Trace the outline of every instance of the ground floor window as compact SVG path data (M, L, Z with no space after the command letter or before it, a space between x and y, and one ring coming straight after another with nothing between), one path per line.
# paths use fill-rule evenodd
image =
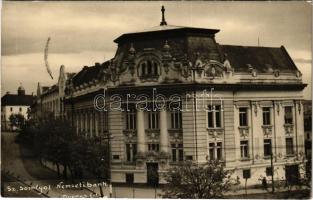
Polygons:
M267 157L271 156L272 150L272 143L271 139L264 139L264 156Z
M272 167L266 167L266 176L272 176Z
M128 184L133 184L134 182L134 174L132 173L126 173L125 176L127 185Z
M251 176L251 170L249 169L244 169L243 172L243 178L245 179L249 179Z
M299 171L299 166L297 165L286 165L285 168L285 172L286 180L288 184L297 184L299 181L300 176Z

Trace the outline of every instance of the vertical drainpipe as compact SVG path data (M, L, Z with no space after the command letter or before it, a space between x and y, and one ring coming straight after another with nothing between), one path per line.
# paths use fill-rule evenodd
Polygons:
M277 140L276 135L276 126L275 113L276 115L275 111L276 111L275 107L275 103L273 100L273 124L274 122L273 127L274 136L275 150L274 148L275 154L275 162L277 162L277 143L276 138Z
M198 154L197 139L197 118L196 113L197 115L196 111L197 107L196 100L196 89L195 85L194 86L193 96L194 106L193 104L194 110L194 126L195 142L195 149L196 163L198 163ZM195 84L195 71L193 71L194 73L194 84Z
M297 104L295 100L294 103L295 107L294 105L295 110L294 108L295 118L295 124L294 122L295 126L295 132L296 146L296 157L298 160L298 139L297 135L298 137L297 122ZM298 105L301 106L301 104Z
M256 163L255 162L254 157L255 159L254 154L254 143L253 128L253 124L252 126L253 122L252 123L253 119L253 112L254 114L253 108L252 101L250 101L250 117L251 121L250 119L251 134L251 145L252 149L251 147L252 151L251 149L252 153L251 151L252 155L252 164Z

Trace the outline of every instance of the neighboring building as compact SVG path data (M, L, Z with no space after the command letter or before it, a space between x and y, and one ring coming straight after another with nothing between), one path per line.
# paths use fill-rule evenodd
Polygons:
M50 87L42 87L39 82L37 88L37 98L36 102L34 106L34 110L36 110L37 116L39 116L43 117L44 115L51 114L55 117L58 118L63 118L65 113L64 101L65 95L65 90L67 81L75 75L72 73L67 73L66 74L64 65L61 65L60 68L58 82L54 85Z
M33 102L35 98L35 96L31 95L27 95L23 86L19 86L17 92L17 94L10 94L8 91L1 99L1 130L14 130L16 127L11 126L10 117L12 114L19 114L23 115L25 119L28 119L28 113L29 109Z
M179 165L181 161L188 160L200 163L215 159L220 160L229 169L236 169L236 175L243 181L243 174L251 174L247 185L260 184L258 179L262 176L270 176L270 158L272 153L276 177L285 177L290 181L299 175L299 167L304 161L303 97L302 90L307 86L302 81L301 74L284 47L257 47L222 45L216 42L215 36L220 30L167 25L163 15L161 25L140 32L126 33L114 40L118 47L114 58L103 63L96 63L95 66L85 67L67 82L65 92L65 115L76 128L78 134L91 138L106 138L111 135L111 178L112 182L147 183L151 184L165 182L162 175L169 167ZM44 108L55 108L58 104L57 89L52 89L50 94L52 100L42 101ZM156 102L160 106L165 101L166 108L155 110ZM138 104L147 107L151 111L139 109ZM105 112L94 108L96 106L106 108ZM47 98L44 93L42 98Z

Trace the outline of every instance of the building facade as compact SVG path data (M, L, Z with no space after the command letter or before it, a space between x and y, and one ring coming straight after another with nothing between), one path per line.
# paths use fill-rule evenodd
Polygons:
M10 117L11 115L20 114L26 119L24 120L28 119L29 109L35 99L35 96L31 95L27 95L23 86L19 86L17 92L17 94L10 94L8 91L1 99L1 130L13 130L17 128L18 127L13 127L10 121Z
M76 129L77 133L85 137L102 140L110 138L111 156L111 182L132 183L165 183L163 175L170 167L179 165L183 161L189 160L200 164L212 160L221 160L227 169L236 169L234 174L243 180L245 174L249 174L248 185L260 184L259 178L271 175L271 159L273 163L275 176L284 177L290 180L299 176L301 166L305 160L303 118L302 91L306 85L302 81L301 74L284 47L258 47L223 45L216 42L215 36L220 30L167 25L164 15L160 25L144 31L124 34L114 40L118 47L114 58L90 67L86 66L66 82L64 98L65 115ZM44 108L50 103L42 102Z
M35 116L39 117L43 117L46 115L51 114L53 117L58 118L64 118L65 116L65 106L64 102L65 96L65 91L67 82L74 76L74 73L66 73L65 71L65 67L66 66L62 65L60 66L58 82L55 84L49 87L45 86L41 86L40 82L39 84L38 82L37 89L37 98L34 106L33 107L35 115Z

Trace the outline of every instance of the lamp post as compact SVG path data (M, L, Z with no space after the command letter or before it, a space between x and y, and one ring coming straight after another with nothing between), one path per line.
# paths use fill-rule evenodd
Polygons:
M272 184L272 193L276 192L275 191L274 182L274 174L273 159L273 154L271 150L271 158L270 156L271 162L271 170Z

